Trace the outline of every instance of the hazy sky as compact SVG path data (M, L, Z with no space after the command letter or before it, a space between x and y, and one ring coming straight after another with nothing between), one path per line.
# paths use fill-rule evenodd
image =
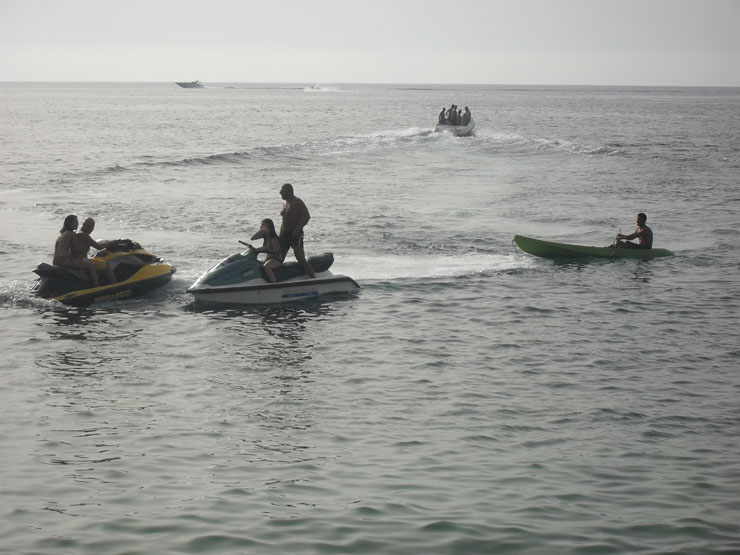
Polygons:
M0 0L0 81L167 81L200 79L205 82L394 83L677 85L740 86L740 0L265 0Z

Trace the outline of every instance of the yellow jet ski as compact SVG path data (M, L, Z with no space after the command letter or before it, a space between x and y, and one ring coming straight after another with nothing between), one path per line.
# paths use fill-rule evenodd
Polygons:
M33 271L40 276L32 292L42 298L56 300L68 305L79 306L88 306L94 303L122 300L142 295L167 283L176 271L175 267L142 248L140 244L123 238L108 246L106 250L97 252L93 257L107 262L116 278L117 282L93 287L86 270L70 268L42 263Z

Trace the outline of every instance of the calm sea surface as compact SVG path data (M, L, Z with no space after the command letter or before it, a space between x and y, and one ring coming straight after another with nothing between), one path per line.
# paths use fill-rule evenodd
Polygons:
M333 85L328 86L220 84L194 91L171 84L74 84L0 83L0 348L0 552L17 554L230 553L460 553L739 553L740 549L740 89ZM303 304L245 309L198 306L184 290L199 274L252 236L264 216L279 220L279 187L291 182L314 216L306 230L307 253L334 252L334 272L350 275L362 285L359 295ZM172 283L142 298L79 310L32 297L35 265L49 260L62 220L69 213L96 218L95 239L131 238L178 267ZM658 246L672 249L676 257L649 261L554 262L525 255L511 244L515 233L566 242L606 245L618 231L631 232L638 211L646 212ZM431 132L439 110L453 102L471 108L478 132L467 139Z

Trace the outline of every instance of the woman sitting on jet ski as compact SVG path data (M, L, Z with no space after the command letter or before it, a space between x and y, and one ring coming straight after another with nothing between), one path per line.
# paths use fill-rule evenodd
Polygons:
M261 221L260 230L251 237L251 241L261 238L263 239L263 246L259 248L253 249L258 253L267 253L266 261L262 265L268 282L274 283L276 280L273 270L282 264L284 257L273 221L270 219L265 219Z
M75 232L78 226L78 219L76 215L68 215L64 221L63 227L60 231L60 236L56 240L53 260L51 264L65 267L86 270L94 287L98 287L99 283L93 262L89 260L72 257L72 247L75 240L76 233Z

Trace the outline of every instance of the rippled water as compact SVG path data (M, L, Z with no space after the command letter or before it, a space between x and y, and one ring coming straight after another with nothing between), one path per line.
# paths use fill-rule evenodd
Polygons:
M740 90L702 89L326 86L314 92L301 85L228 85L188 91L171 84L0 84L0 215L0 318L5 362L0 383L0 551L11 553L715 553L740 551L738 320L740 230ZM278 217L280 184L292 182L313 213L306 235L307 252L334 251L335 271L353 276L363 287L359 295L291 306L240 309L199 306L184 291L197 275L253 233L261 217ZM61 222L68 212L97 218L96 238L131 237L178 266L173 282L143 298L75 310L31 297L32 267L49 257ZM607 244L618 229L631 230L637 211L646 211L658 245L675 251L675 258L646 261L553 262L528 256L510 244L514 233L588 244ZM430 133L438 110L451 102L472 107L477 136L463 139Z

